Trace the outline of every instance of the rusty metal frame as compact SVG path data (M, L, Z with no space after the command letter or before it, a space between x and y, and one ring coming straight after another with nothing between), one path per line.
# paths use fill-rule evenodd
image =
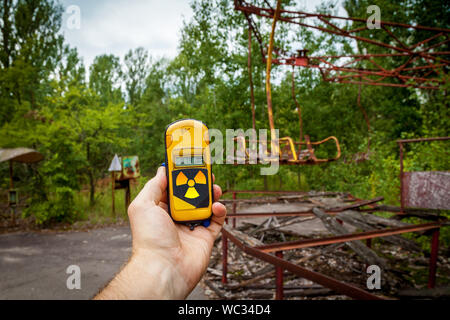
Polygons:
M279 216L314 216L312 209L304 211L268 212L236 213L236 203L237 194L280 194L303 195L308 196L307 192L289 191L267 191L245 190L225 190L222 194L232 193L233 197L233 209L232 213L227 214L227 217L234 218L249 218L256 217ZM368 200L364 200L358 199L350 195L350 199L356 201L355 203L345 206L335 208L331 208L324 210L327 214L334 215L338 213L346 210L355 209L364 206L371 205L377 202L384 200L383 196ZM368 210L364 210L364 212L377 211L376 207Z
M436 282L436 275L440 227L448 225L447 221L442 221L395 228L390 228L337 236L278 243L254 247L246 245L225 229L222 229L222 283L227 283L228 265L227 261L228 251L228 239L245 253L274 265L276 280L276 299L283 299L283 269L317 283L334 291L356 299L380 300L385 298L373 294L352 285L347 284L330 277L294 264L283 259L283 251L340 243L365 239L367 247L371 247L371 239L410 232L427 231L432 231L428 287L433 288ZM238 213L236 211L237 194L296 194L308 196L306 192L288 191L267 191L245 190L228 190L223 193L233 193L233 212L227 216L233 218L233 228L236 224L236 218L270 216L301 216L312 215L311 211L303 212L292 212ZM326 213L333 215L345 210L354 209L364 206L372 206L372 208L360 210L366 212L379 210L373 204L384 199L380 197L369 200L362 200L349 195L350 200L356 201L356 203L336 208L329 209Z
M349 17L341 17L330 15L278 9L276 20L297 25L304 27L374 45L380 48L388 49L390 52L368 54L307 56L307 50L301 50L294 54L285 52L274 47L274 52L277 56L271 59L274 64L306 67L319 70L324 80L330 82L396 87L413 87L423 89L440 89L443 80L436 78L443 74L450 64L449 56L450 52L442 47L450 42L450 29L438 28L384 21L380 21L380 27L388 37L387 41L383 42L366 37L360 33L368 30L366 19ZM267 52L256 24L252 19L252 15L273 19L276 11L269 5L265 7L259 7L242 0L234 0L235 10L242 11L247 20L249 27L254 33L259 44L263 61L266 61ZM395 36L393 29L411 29L425 31L432 33L427 38L408 46ZM390 70L382 67L375 58L405 57L406 61ZM332 21L349 21L362 24L362 26L349 30L344 30ZM306 18L313 19L316 24L306 24ZM359 67L361 62L365 62L372 67ZM387 82L393 79L397 79L399 83ZM321 26L317 23L324 23L327 27ZM341 64L336 63L340 60L343 60Z
M281 258L279 253L275 256L264 252L256 248L245 245L230 233L223 229L222 230L222 235L223 239L228 239L247 254L253 256L269 263L277 267L278 280L277 283L277 298L282 299L283 297L279 295L282 284L282 270L285 269L295 274L320 284L337 292L356 299L369 300L382 300L383 298L372 294L355 286L341 282L333 278L307 269L289 262Z
M380 230L376 230L356 233L354 234L348 234L340 236L327 237L316 239L310 239L278 243L274 243L262 246L258 246L255 248L267 253L276 252L282 250L289 250L313 247L358 240L363 240L400 234L411 232L439 229L442 225L442 223L436 222L428 223L408 226L395 228L391 228Z

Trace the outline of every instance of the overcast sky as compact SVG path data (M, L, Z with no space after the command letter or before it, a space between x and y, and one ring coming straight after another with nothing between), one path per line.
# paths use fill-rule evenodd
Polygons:
M184 20L189 21L192 16L189 0L60 0L66 11L63 16L63 30L67 44L78 48L78 52L83 58L86 66L90 65L96 55L107 53L117 55L122 59L127 51L141 46L148 50L153 57L164 57L173 58L177 53L177 46L181 28ZM69 8L74 5L80 9L80 29L74 28L73 19L74 12L68 12ZM299 4L306 7L309 12L314 12L315 6L321 2L320 0L298 0Z

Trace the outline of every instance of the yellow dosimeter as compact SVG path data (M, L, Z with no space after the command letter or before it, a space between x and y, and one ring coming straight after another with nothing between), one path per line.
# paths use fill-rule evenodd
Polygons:
M200 121L192 119L183 119L172 123L166 128L165 135L165 160L167 180L167 191L169 212L172 218L175 222L185 224L193 230L195 226L202 225L208 228L212 212L213 191L211 155L210 152L208 127Z

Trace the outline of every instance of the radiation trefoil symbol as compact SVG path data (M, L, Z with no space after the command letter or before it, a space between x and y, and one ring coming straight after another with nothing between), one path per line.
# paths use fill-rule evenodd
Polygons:
M186 168L179 170L175 170L172 172L173 194L173 205L176 210L186 210L198 208L205 208L209 206L209 196L211 192L208 177L208 172L206 169L192 168Z
M198 198L200 195L197 190L195 186L199 184L203 185L207 183L206 177L202 171L198 171L198 172L194 177L193 179L188 179L185 174L181 171L180 171L177 176L176 181L176 187L188 184L188 188L184 195L185 198L192 199Z

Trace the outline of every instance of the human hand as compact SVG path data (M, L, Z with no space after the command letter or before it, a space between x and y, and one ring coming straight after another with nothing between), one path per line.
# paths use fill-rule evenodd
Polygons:
M212 206L213 214L209 228L199 226L192 230L184 225L174 223L167 211L167 195L166 191L167 183L165 167L160 167L155 177L148 182L129 206L128 211L132 233L133 245L132 255L129 262L124 268L96 298L103 299L184 299L195 287L207 269L214 241L217 237L225 220L226 212L225 206L218 202L214 202ZM221 189L218 185L213 185L214 201L218 200L222 194Z

